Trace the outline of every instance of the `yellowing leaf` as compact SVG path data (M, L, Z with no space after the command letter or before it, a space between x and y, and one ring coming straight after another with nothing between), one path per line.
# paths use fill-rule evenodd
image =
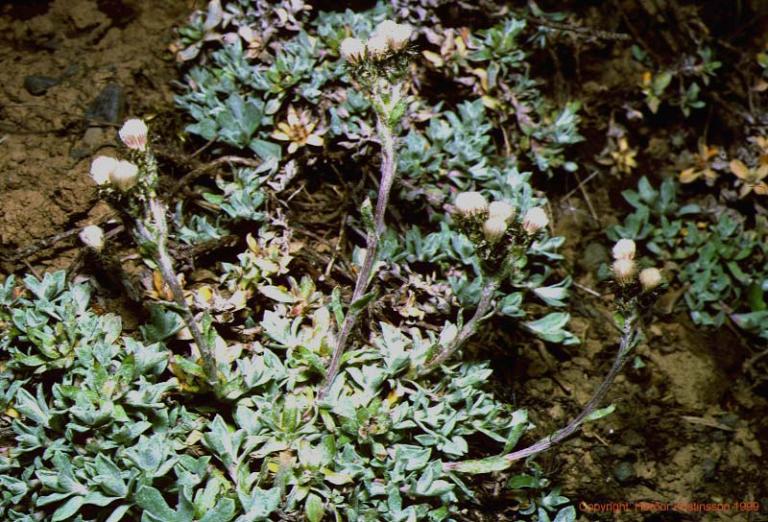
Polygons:
M729 167L732 173L742 180L748 180L750 176L750 172L746 165L742 161L735 159L729 163Z
M680 178L680 182L685 184L690 183L698 179L701 173L696 171L694 168L687 168L681 172L679 178Z
M440 55L434 52L425 50L422 53L425 58L436 67L441 67L444 65L444 61Z

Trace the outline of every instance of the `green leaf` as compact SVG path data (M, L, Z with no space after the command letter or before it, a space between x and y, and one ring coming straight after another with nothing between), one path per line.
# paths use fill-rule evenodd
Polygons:
M570 314L563 312L551 313L538 320L524 323L526 327L532 331L535 335L548 342L568 344L578 344L579 340L571 333L564 329L570 318Z
M291 294L287 291L281 287L270 285L264 285L259 287L259 291L265 296L277 302L291 304L296 302L296 297Z
M609 415L614 412L615 408L614 403L608 406L594 411L585 417L585 422L594 421L600 419Z
M363 296L359 299L351 304L349 314L356 314L363 310L368 304L378 296L378 291L371 291Z
M253 139L248 147L259 156L264 161L279 161L282 156L282 150L280 145L269 141L258 139Z
M305 502L305 512L308 522L319 522L323 519L325 511L324 505L322 499L317 495L313 493L309 493Z
M577 513L574 506L570 506L559 511L553 522L575 522Z
M376 234L375 224L375 220L373 212L373 206L370 198L366 198L361 206L361 215L365 230L369 234Z
M84 502L84 497L80 496L75 496L71 498L54 512L51 521L56 522L71 519L80 509Z
M156 488L145 486L139 489L135 495L135 500L137 504L155 519L164 522L175 522L177 519L177 513L170 508L160 492Z
M503 456L495 456L482 459L468 460L459 462L454 465L453 469L461 473L474 474L482 474L505 470L511 467L511 461Z
M51 413L45 401L42 385L39 385L37 391L37 398L33 397L26 389L20 388L16 394L16 409L24 416L38 424L44 426L48 426L51 419Z
M541 481L537 478L533 476L525 474L522 474L511 477L506 486L510 489L541 488Z
M234 518L236 510L236 505L233 499L226 498L222 498L217 503L213 509L207 512L200 520L200 522L228 522Z
M113 510L109 518L104 521L107 522L119 522L125 515L129 510L131 506L127 504L122 504Z

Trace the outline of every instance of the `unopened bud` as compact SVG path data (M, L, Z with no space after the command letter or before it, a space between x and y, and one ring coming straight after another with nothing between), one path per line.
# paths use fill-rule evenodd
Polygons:
M498 218L503 220L507 222L512 218L515 212L514 208L510 204L506 202L500 201L495 201L490 203L489 208L489 218Z
M612 269L615 281L621 285L627 285L633 283L636 273L636 266L634 261L630 259L617 259L613 264Z
M375 60L379 60L385 57L389 50L389 46L386 37L376 34L367 40L366 46L369 56Z
M458 211L465 216L486 211L488 208L488 203L484 196L479 192L462 192L457 195L455 201L455 205Z
M641 270L638 277L641 285L644 291L648 292L658 287L661 283L663 279L662 275L659 269L655 268L646 268Z
M505 220L500 218L491 217L483 223L483 232L486 239L489 243L495 243L503 237L507 229L507 224Z
M82 229L79 235L80 240L88 247L97 252L101 252L104 248L105 238L104 231L99 226L93 225L89 225Z
M118 160L108 156L98 156L92 161L90 169L90 176L97 185L106 185L110 180L111 175L118 165Z
M340 51L341 56L349 63L354 65L360 63L365 56L365 52L366 48L364 43L360 39L348 37L341 42Z
M148 129L146 123L140 119L128 119L123 125L119 132L119 137L127 147L134 150L145 151L146 147Z
M623 259L627 259L631 260L634 259L636 251L636 246L634 241L630 239L620 239L614 246L612 250L612 254L615 260Z
M534 235L549 224L549 219L543 208L539 207L533 207L526 212L523 221L523 228L528 235Z
M396 26L387 36L388 42L392 50L396 52L404 49L408 44L413 33L413 29L410 25L404 24L396 24Z
M113 185L121 191L126 192L135 186L138 181L138 167L134 164L128 161L123 160L118 162L117 166L111 174L110 180Z
M374 30L373 35L378 35L386 37L390 35L396 28L399 24L392 20L386 19L388 20L384 20L377 25Z

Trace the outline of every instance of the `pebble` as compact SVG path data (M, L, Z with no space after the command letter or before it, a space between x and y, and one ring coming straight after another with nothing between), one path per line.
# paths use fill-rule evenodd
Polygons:
M105 133L103 129L99 127L89 127L84 134L82 140L84 145L91 148L95 148L102 144L105 140Z
M41 75L30 75L25 78L23 84L25 89L31 94L35 96L40 96L45 94L48 89L58 84L60 80L52 77Z
M630 463L625 461L620 463L613 468L613 474L617 481L621 483L626 483L634 478L635 474L634 466Z
M109 123L116 124L120 123L123 117L125 102L124 91L122 87L115 83L110 83L99 93L87 107L85 115L87 119L92 120L96 123Z

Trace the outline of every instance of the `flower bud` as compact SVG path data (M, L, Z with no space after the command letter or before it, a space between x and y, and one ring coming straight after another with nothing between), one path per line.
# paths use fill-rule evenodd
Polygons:
M457 195L455 201L455 206L460 213L466 216L473 214L482 212L488 210L488 202L482 194L478 192L462 192Z
M348 37L341 42L340 51L341 56L349 63L354 65L359 63L365 58L365 45L360 39Z
M489 243L495 243L503 237L507 229L507 224L505 220L497 217L491 217L483 223L483 232L486 239Z
M636 251L636 246L634 241L630 239L620 239L614 246L612 250L612 254L615 260L623 259L627 259L631 260L634 259Z
M630 259L617 259L613 264L612 269L615 281L621 285L626 285L631 284L634 280L636 272L636 266L634 261Z
M549 219L543 208L539 207L535 207L528 210L525 215L523 221L523 228L528 235L533 235L549 224Z
M128 148L135 150L144 151L146 148L148 127L142 119L128 119L123 125L119 132L119 137Z
M641 270L638 277L643 290L643 291L648 292L658 287L661 283L663 279L660 270L656 268L646 268Z
M408 44L413 33L413 28L407 24L396 24L396 26L386 35L389 46L395 52L403 50Z
M379 23L374 30L373 35L375 35L387 37L396 29L399 24L392 20L387 19Z
M111 172L110 180L115 187L124 192L128 191L136 185L138 181L138 166L128 161L122 160L118 162L116 167L112 173Z
M79 236L80 240L88 247L97 252L101 252L104 248L105 238L104 231L98 226L94 225L90 225L85 227L80 231Z
M90 176L97 185L104 185L110 181L111 174L116 168L118 164L118 160L108 156L98 156L92 161L90 169Z
M379 60L384 58L389 50L389 46L387 40L384 36L375 34L375 35L368 39L366 46L368 51L369 56L375 60Z
M490 203L489 208L489 218L498 218L503 220L507 222L514 216L515 210L509 203L501 201L495 201Z

